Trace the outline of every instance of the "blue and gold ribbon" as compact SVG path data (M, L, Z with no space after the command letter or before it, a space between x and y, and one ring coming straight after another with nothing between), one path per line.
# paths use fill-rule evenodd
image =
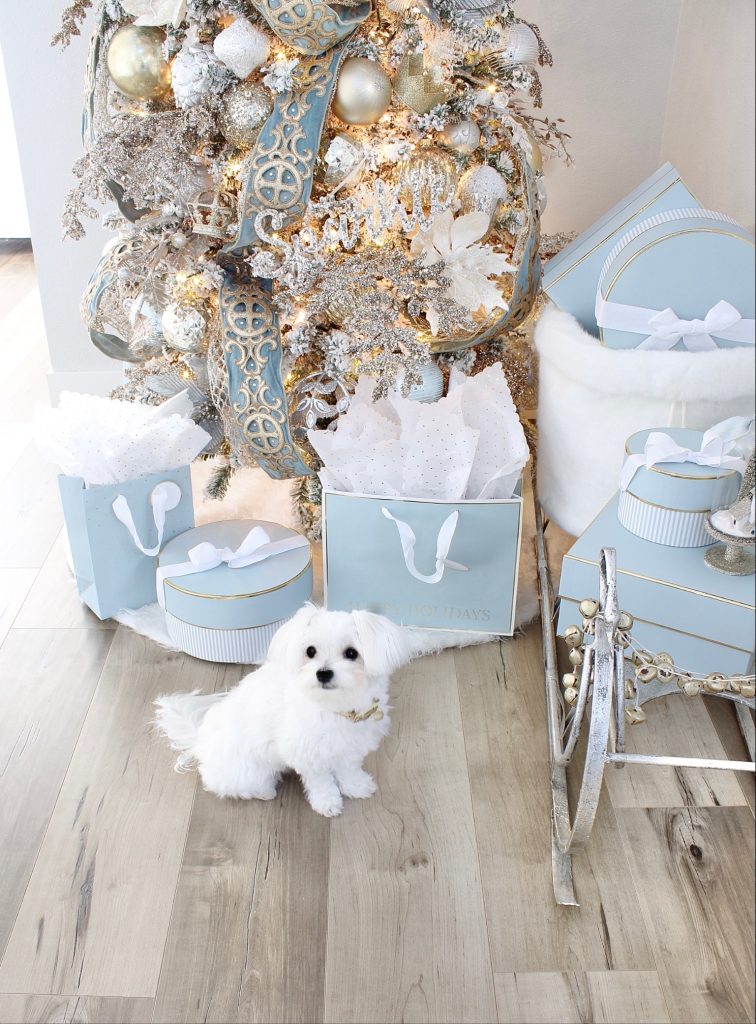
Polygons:
M312 472L298 454L292 439L289 423L287 400L281 373L281 347L278 321L271 297L271 282L253 278L246 273L228 270L220 288L219 302L221 325L221 342L227 377L229 413L234 423L234 434L242 439L244 451L272 477L278 479L302 476Z
M367 18L371 9L369 1L353 5L329 4L321 0L253 0L254 5L276 35L286 44L301 53L310 56L320 55L351 35L355 28Z

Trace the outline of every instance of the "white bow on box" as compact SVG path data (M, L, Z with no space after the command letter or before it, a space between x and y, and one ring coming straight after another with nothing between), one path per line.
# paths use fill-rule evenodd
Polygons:
M309 543L305 537L295 535L273 542L266 530L261 527L253 527L236 550L226 547L218 548L210 542L202 542L187 551L189 561L177 564L159 567L156 572L157 594L160 606L165 609L164 580L169 577L174 578L208 571L222 564L226 564L232 569L246 567L263 561L271 557L304 547L309 547Z
M629 455L625 461L620 478L620 489L626 491L640 467L650 468L661 463L689 463L725 469L734 469L742 474L746 466L746 454L753 446L753 417L736 416L723 421L707 430L702 437L701 448L697 451L680 445L666 433L659 431L651 432L646 441L643 452Z
M711 308L703 319L682 320L670 307L660 311L654 309L609 302L597 294L596 305L596 320L599 327L632 333L648 335L636 348L640 350L670 351L681 339L688 351L697 352L717 349L715 338L753 345L756 339L755 320L743 319L737 309L725 300L721 300Z

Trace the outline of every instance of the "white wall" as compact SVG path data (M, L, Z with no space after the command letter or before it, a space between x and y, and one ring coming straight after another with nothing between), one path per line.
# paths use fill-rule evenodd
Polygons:
M0 48L0 238L30 238L30 231L20 163L18 155L15 133L2 53Z
M80 126L89 31L87 27L65 52L49 47L50 38L59 26L63 0L0 0L0 34L24 180L33 246L51 362L50 388L54 395L63 387L74 387L106 393L121 379L120 365L94 349L79 314L79 300L109 234L93 221L85 239L79 242L61 241L61 216L65 194L72 183L71 166L81 154Z
M725 212L752 230L754 226L754 95L756 91L754 54L755 14L754 0L730 0L713 4L708 0L683 0L662 144L662 156L680 168L696 197L704 206Z
M753 85L754 79L753 0L517 0L518 15L537 24L554 53L555 67L543 70L545 113L566 118L575 164L569 169L552 159L546 163L549 202L544 222L545 230L582 230L668 158L676 164L702 202L724 210L753 225ZM13 106L53 370L52 390L68 385L107 392L119 375L116 365L93 348L79 318L78 302L107 234L94 222L83 242L60 242L60 216L64 195L71 182L70 166L81 153L79 127L87 44L92 18L66 51L51 50L48 39L57 28L64 0L0 0L0 31Z
M544 96L543 110L550 118L565 117L574 164L571 168L552 158L544 164L549 198L543 224L545 231L581 231L659 167L665 113L681 0L519 0L515 8L518 16L537 24L554 57L554 67L541 69Z

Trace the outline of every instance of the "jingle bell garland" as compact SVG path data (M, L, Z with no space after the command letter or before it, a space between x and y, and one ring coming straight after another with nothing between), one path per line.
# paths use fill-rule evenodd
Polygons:
M87 74L84 157L75 168L79 182L67 200L65 224L68 235L80 238L94 205L115 199L118 209L107 221L120 233L116 252L104 254L90 285L84 314L94 343L115 358L131 360L181 359L181 376L210 401L231 435L226 440L228 470L257 458L254 438L241 435L231 413L231 351L219 353L224 320L217 283L212 299L185 295L181 281L205 268L216 281L228 270L276 282L248 310L281 325L274 344L281 382L258 416L282 417L281 451L286 450L285 380L294 356L314 359L313 372L343 373L348 384L359 371L375 374L379 394L399 381L410 387L432 351L471 369L503 335L525 320L536 299L538 276L537 175L527 132L555 150L567 139L558 124L524 114L518 91L539 102L540 84L535 67L502 57L512 36L537 40L540 67L551 60L534 27L518 23L509 0L472 17L461 0L430 0L426 7L388 0L376 11L360 1L331 6L324 0L304 0L296 26L269 0L240 4L226 0L134 0L99 0ZM460 175L475 169L501 174L506 192L501 220L482 243L521 265L503 287L512 311L485 327L449 297L443 262L431 268L409 251L413 236L458 201ZM107 72L105 57L113 38L139 30L160 33L162 61L173 66L173 91L119 90ZM67 8L57 42L66 45L86 14L90 0L77 0ZM365 68L382 88L360 96L360 75L348 89L350 68ZM232 113L234 95L244 93L255 99L252 122ZM439 336L430 338L425 310L434 292ZM316 160L323 141L337 139L343 136L321 171ZM249 367L249 336L233 356ZM358 281L361 299L336 313ZM327 77L326 90L315 114L311 100ZM276 473L274 461L269 450L260 460ZM339 112L355 122L346 131ZM288 465L301 469L295 452Z
M635 678L625 680L625 700L632 700L637 694L638 688L657 681L664 686L675 686L687 696L694 697L699 695L728 693L753 703L756 692L756 676L749 674L727 675L715 672L706 675L677 668L671 655L665 652L653 654L638 644L632 636L633 615L621 610L617 623L617 635L622 648L630 651ZM595 631L595 619L599 610L599 602L588 597L579 603L579 610L583 616L582 628L574 624L565 627L563 637L569 649L569 659L574 671L563 674L564 699L570 706L577 701L582 682L580 675L585 653L585 638ZM636 706L626 708L626 718L630 724L637 724L645 720L645 714L636 701Z

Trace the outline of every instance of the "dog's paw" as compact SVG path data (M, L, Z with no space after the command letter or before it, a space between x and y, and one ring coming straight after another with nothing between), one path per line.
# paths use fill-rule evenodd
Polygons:
M343 809L343 800L340 794L337 793L316 799L310 798L310 804L313 810L319 814L326 817L334 817L340 815Z
M377 791L377 784L371 775L364 771L349 776L343 780L339 780L339 787L344 797L351 798L362 799L371 797Z

